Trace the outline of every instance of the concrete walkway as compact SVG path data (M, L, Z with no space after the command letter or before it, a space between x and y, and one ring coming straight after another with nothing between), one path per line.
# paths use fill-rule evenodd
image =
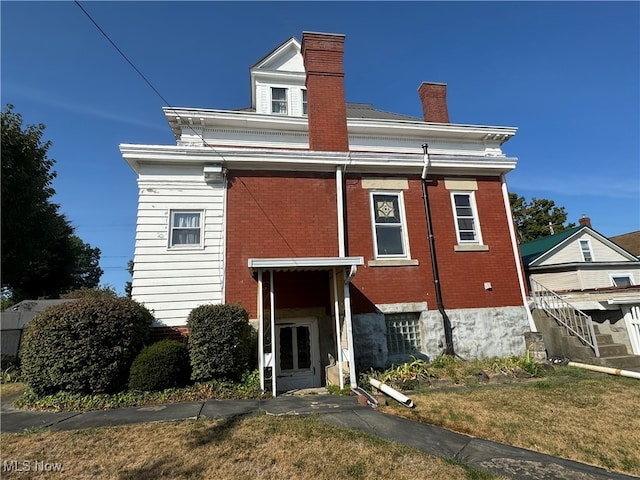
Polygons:
M1 407L0 428L2 432L23 432L27 430L44 428L59 431L154 422L176 421L206 417L212 419L264 413L271 415L303 415L318 414L321 421L343 428L352 429L404 444L437 456L456 459L467 465L491 471L514 479L611 480L638 478L609 472L595 467L456 433L440 428L389 415L358 404L356 397L337 396L325 394L299 396L286 395L264 400L212 400L145 407L136 407L101 411L48 413L16 410L6 400Z

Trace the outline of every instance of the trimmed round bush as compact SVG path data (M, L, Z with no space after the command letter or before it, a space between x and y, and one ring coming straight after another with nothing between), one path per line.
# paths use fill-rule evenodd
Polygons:
M204 381L216 379L238 380L249 367L252 328L249 323L247 311L239 304L227 305L202 305L192 310L188 318L189 336L188 347L192 371L191 378L196 381Z
M37 395L44 395L63 391L73 393L112 393L126 388L131 363L147 341L153 319L152 314L142 305L128 298L105 298L86 299L55 305L38 314L29 324L24 333L20 350L20 356L23 379Z
M189 383L191 371L187 346L179 341L166 339L145 347L134 360L131 366L129 378L129 388L133 390L152 391L184 386Z

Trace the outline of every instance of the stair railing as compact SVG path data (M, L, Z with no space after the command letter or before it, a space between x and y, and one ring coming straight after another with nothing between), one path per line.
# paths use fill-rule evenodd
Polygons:
M600 356L594 328L591 317L573 306L559 295L536 281L530 277L531 287L531 291L536 307L544 311L555 319L560 325L564 326L567 332L571 335L578 337L582 343L592 348L596 358Z

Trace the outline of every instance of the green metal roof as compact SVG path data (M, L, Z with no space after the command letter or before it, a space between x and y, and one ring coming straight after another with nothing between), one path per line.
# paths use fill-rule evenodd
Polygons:
M536 259L541 255L555 247L566 239L582 229L586 228L586 226L579 226L565 230L559 233L520 244L520 250L524 266L527 267L531 261Z

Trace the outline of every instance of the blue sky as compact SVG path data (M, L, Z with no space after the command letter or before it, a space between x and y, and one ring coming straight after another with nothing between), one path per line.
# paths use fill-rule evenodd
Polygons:
M519 127L517 135L502 147L508 155L519 157L518 167L508 176L509 190L527 197L549 198L565 208L574 223L585 213L598 231L608 237L640 229L640 2L124 2L82 2L82 5L172 106L232 109L250 105L248 68L287 38L311 31L345 34L345 85L347 101L373 103L378 109L422 117L417 89L422 81L447 82L450 119L454 123ZM136 176L121 157L118 147L120 143L167 144L176 143L161 110L163 103L73 2L1 2L1 102L13 104L26 123L45 123L45 138L53 142L49 156L56 160L55 198L84 241L102 249L103 282L121 291L129 277L125 267L134 252L137 197Z

